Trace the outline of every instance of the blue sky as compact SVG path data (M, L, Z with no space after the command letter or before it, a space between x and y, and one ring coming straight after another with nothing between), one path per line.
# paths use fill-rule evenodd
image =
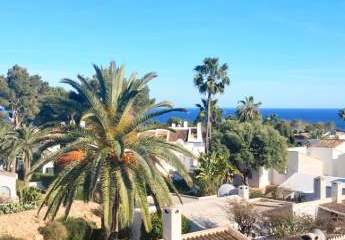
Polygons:
M44 79L55 85L64 77L74 77L77 73L92 74L91 63L106 65L111 59L126 65L127 72L136 71L140 74L151 71L157 72L159 77L151 83L151 95L159 100L167 99L173 101L176 105L185 107L192 106L201 99L193 84L193 67L201 62L204 57L211 56L219 57L221 62L228 62L230 69L231 85L220 99L220 106L232 107L245 96L252 95L263 103L263 107L302 107L323 108L345 106L345 1L262 1L198 0L180 1L62 1L2 1L0 27L1 31L0 44L0 73L5 74L10 66L17 63L28 68L30 72L41 74Z

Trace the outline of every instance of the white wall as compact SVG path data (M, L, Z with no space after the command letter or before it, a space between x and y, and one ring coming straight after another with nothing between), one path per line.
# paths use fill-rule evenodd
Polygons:
M318 147L310 147L309 149L308 147L307 155L318 159L323 162L323 175L332 176L333 172L333 160L332 162L334 152L332 148Z
M16 189L16 185L17 175L18 174L1 171L0 172L0 195L2 191L2 193L7 193L5 192L9 191L9 195L10 199L14 200L17 199Z

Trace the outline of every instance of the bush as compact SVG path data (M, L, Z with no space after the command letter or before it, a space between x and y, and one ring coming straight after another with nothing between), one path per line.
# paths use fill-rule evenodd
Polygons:
M254 230L254 228L259 219L259 215L258 214L254 209L253 205L243 202L230 202L230 207L228 211L229 217L238 224L239 231L244 234L248 236L252 234Z
M308 216L296 216L289 212L280 211L278 212L273 212L266 216L268 218L265 224L269 231L271 235L278 239L283 239L290 236L304 234L302 233L308 232L314 228L315 224L312 218Z
M58 221L55 221L43 227L41 227L40 226L39 231L43 236L44 240L67 240L68 234L66 227L62 223Z
M265 195L261 190L255 189L250 189L250 198L260 198L265 197Z
M33 187L27 187L29 188L24 188L20 193L20 202L23 204L37 205L42 198L42 196L41 192L37 189Z
M29 210L36 208L36 205L29 204L15 203L9 203L5 204L1 204L0 207L0 215L5 214L10 214L19 212Z
M141 239L144 240L154 240L161 239L163 235L162 218L158 213L153 213L155 214L151 214L152 228L150 232L146 232L144 224L142 222L141 229ZM182 234L188 233L190 230L191 225L191 221L187 218L183 216L182 217L182 221L181 225L182 229Z
M92 224L89 223L85 220L81 218L67 218L67 220L62 224L64 224L66 228L68 233L68 237L67 240L87 240L91 239L90 237L92 234L93 229L95 226L96 225Z

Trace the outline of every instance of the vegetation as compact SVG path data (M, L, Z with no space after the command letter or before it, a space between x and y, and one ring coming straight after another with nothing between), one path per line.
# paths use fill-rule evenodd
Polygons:
M18 128L10 131L6 133L5 137L7 142L2 145L9 149L8 161L7 166L9 169L11 165L13 172L16 168L18 158L23 161L23 171L24 169L23 178L26 183L30 180L29 172L30 172L34 154L35 149L41 144L45 143L40 149L36 151L36 154L42 153L47 147L52 139L54 134L51 133L50 130L46 129L43 130L33 126L34 125L29 125L21 124Z
M205 146L206 154L209 150L211 140L212 118L212 105L214 105L213 99L215 95L219 94L224 92L226 86L230 84L230 80L227 72L228 68L227 64L220 64L218 58L205 58L202 65L197 65L194 69L196 73L194 79L194 84L198 89L200 93L206 95L206 100L207 104L204 105L207 107L206 122L206 129Z
M248 236L249 236L254 232L255 226L259 220L259 216L257 212L254 209L253 205L251 205L245 202L232 202L228 211L230 219L237 223L238 224L238 228L240 232Z
M36 208L36 205L32 204L28 204L20 203L10 202L12 203L0 204L0 215L5 214L9 214L16 213L24 211L29 210Z
M155 214L151 214L152 224L152 229L150 232L146 232L145 227L142 223L141 230L141 239L144 240L155 240L162 239L163 235L163 232L162 219L161 215L157 213L153 213ZM182 217L181 222L182 234L189 233L191 225L191 223L189 219L183 216Z
M53 221L47 225L39 228L39 231L43 237L44 240L67 240L68 234L68 232L65 226L62 222L58 221Z
M66 240L91 240L91 236L94 228L96 228L94 224L88 222L81 218L73 218L69 217L66 221L63 222L67 230L68 234L68 236Z
M265 228L269 230L269 235L273 236L278 239L283 239L290 236L297 236L307 232L311 231L315 226L313 219L309 216L297 216L287 212L276 212L274 213L269 213L266 219L264 222Z
M258 169L259 167L274 168L281 172L285 169L287 158L287 144L286 139L279 134L280 133L271 127L272 126L265 125L260 122L243 122L243 123L233 120L226 120L221 126L217 134L217 137L221 143L227 147L230 153L230 161L242 174L244 178L244 183L247 183L248 177L250 177L253 171Z
M146 74L143 78L138 78L133 74L125 80L123 67L117 67L113 62L109 68L103 69L94 65L99 91L95 92L88 80L79 76L78 81L68 79L62 80L71 86L76 93L88 101L88 107L85 113L81 115L81 119L86 122L86 128L81 128L77 125L61 126L59 131L64 134L54 143L63 142L65 146L48 158L42 157L32 169L34 171L49 161L59 161L60 157L73 152L77 152L81 154L70 154L69 162L65 162L64 168L50 187L41 207L48 203L49 207L44 218L54 218L62 202L66 205L66 217L73 202L78 186L82 186L85 201L92 200L96 190L100 189L103 210L102 221L102 226L107 239L117 239L120 231L130 225L133 220L134 202L140 207L145 226L148 232L151 228L150 215L148 209L147 194L151 193L158 209L171 205L168 185L172 186L171 180L167 178L157 169L157 165L168 163L176 168L189 185L191 180L183 165L175 154L176 152L193 157L187 150L158 138L141 134L155 126L145 124L148 120L169 112L183 110L173 108L169 102L151 103L137 110L133 105L137 96L146 88L148 82L157 76L153 73Z
M221 184L227 182L230 178L235 169L229 164L228 160L228 156L221 152L211 152L213 153L203 154L199 158L199 166L195 172L195 182L200 188L200 195L204 196L207 195L212 195L216 194Z
M259 111L259 108L261 104L261 102L258 102L256 103L253 96L248 96L250 97L247 97L243 100L239 101L239 105L236 109L236 115L239 121L241 122L252 121L256 121L261 119L261 115Z
M215 99L211 101L211 113L210 118L211 124L212 126L216 126L222 122L222 116L223 112L222 109L217 106L217 99ZM198 116L197 117L195 121L196 123L200 122L205 123L207 122L207 115L208 107L208 103L206 99L201 99L201 104L196 104L196 106L199 110Z

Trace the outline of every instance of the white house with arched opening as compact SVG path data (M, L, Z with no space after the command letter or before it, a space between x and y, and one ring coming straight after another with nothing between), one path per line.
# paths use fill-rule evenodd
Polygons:
M15 200L17 199L16 188L17 175L16 173L12 173L0 170L0 198L7 200Z

